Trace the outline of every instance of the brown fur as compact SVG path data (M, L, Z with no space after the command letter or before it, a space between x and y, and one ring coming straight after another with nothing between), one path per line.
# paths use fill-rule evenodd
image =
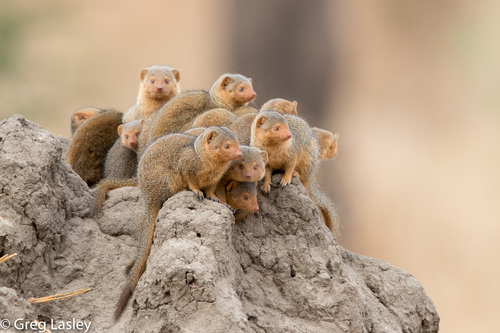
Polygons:
M250 145L251 133L252 124L257 115L256 113L249 113L239 117L233 124L231 127L232 131L237 135L240 144L245 145Z
M124 114L123 121L127 122L138 119L144 119L148 117L154 112L162 107L167 102L181 92L179 84L180 78L180 71L169 66L162 66L154 65L147 68L142 69L140 73L140 84L139 91L136 103Z
M283 115L287 114L291 115L298 116L297 107L297 102L295 101L291 102L287 100L280 98L276 98L270 100L263 104L260 110L261 111L274 111L279 113Z
M259 210L257 199L257 190L255 182L242 182L232 181L225 187L225 196L227 199L227 204L234 209L235 222L239 222L245 218L251 213Z
M111 190L127 186L137 186L136 173L137 169L138 159L136 151L138 147L137 143L143 120L134 120L118 127L118 133L120 136L109 151L106 157L103 179L96 185L96 198L92 215L95 215L100 210L108 192Z
M255 108L250 106L243 106L235 109L235 110L232 112L238 116L242 116L246 114L257 114L258 112L259 111Z
M312 129L317 141L319 149L320 154L319 155L319 160L325 159L329 159L333 158L337 155L338 145L339 133L334 134L329 131L315 127L312 128Z
M215 199L214 191L218 182L229 167L231 161L240 157L241 153L236 136L228 129L216 127L207 128L198 138L187 134L173 134L167 135L158 140L145 151L138 168L139 187L144 198L145 210L142 223L145 227L139 256L130 272L130 278L122 294L115 315L115 319L119 318L146 267L146 263L152 245L155 228L155 222L159 211L166 200L178 192L189 189L201 200L205 197Z
M256 147L252 147L240 145L240 149L243 155L239 159L232 161L230 166L219 182L216 189L216 196L222 203L226 203L226 199L225 195L227 186L231 181L246 182L255 182L259 181L264 177L265 171L265 166L268 160L268 155L266 151L263 151Z
M137 187L137 178L136 176L126 179L113 179L115 178L102 179L97 185L95 191L95 197L94 205L92 209L91 216L95 216L101 209L107 193L112 190L128 186L133 187Z
M264 193L270 193L271 176L273 170L284 170L284 175L280 182L281 187L287 186L291 181L294 174L303 184L311 198L321 212L323 216L325 223L330 230L336 229L337 221L336 214L330 201L320 190L315 180L315 176L319 161L319 148L312 130L305 120L300 117L286 114L284 117L277 113L272 111L261 111L252 124L252 132L251 145L267 151L269 155L269 161L266 167L266 172L262 189ZM291 136L286 136L285 129L291 131ZM278 136L279 131L285 132Z
M76 131L72 139L67 153L66 160L72 167L75 172L90 186L100 181L103 175L105 160L107 153L118 137L117 127L122 123L122 113L114 110L108 110L98 114L85 121Z
M144 129L143 133L148 135L141 136L140 144L144 149L160 137L169 133L178 132L188 123L192 121L199 115L205 111L216 108L224 108L231 111L241 106L245 105L257 96L253 89L251 80L239 74L224 74L213 84L210 92L202 91L190 91L180 94L167 103L157 112L147 119L144 125Z
M85 108L76 111L72 114L71 119L71 133L73 136L75 132L80 125L87 120L93 116L99 113L103 113L103 110L95 108Z
M215 108L217 109L212 109L204 112L195 118L193 122L186 125L191 125L190 128L203 127L208 127L217 126L226 127L230 128L234 122L239 118L232 112L226 109L222 108Z

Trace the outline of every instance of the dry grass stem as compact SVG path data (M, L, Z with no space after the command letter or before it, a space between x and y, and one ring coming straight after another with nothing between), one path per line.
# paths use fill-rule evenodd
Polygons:
M9 255L7 254L0 258L0 263L1 263L15 256L17 256L17 253L13 253L15 254Z
M88 287L90 288L83 289L76 291L68 293L54 295L38 298L31 298L27 301L30 303L43 303L66 298L78 295L86 292L90 290L92 288Z

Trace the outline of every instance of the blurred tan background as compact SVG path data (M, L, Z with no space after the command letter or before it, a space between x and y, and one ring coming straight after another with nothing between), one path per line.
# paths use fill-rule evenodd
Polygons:
M500 3L487 0L480 2L465 1L322 1L308 2L296 0L256 1L136 1L67 1L19 2L0 0L0 120L19 113L57 135L70 136L69 117L73 111L85 106L110 107L125 111L136 99L140 68L155 64L172 65L180 70L182 89L207 89L223 72L237 72L253 78L257 107L274 96L298 101L300 114L312 125L340 132L339 156L322 164L320 177L325 190L336 203L342 226L339 242L349 250L386 261L411 273L420 281L434 302L441 317L441 332L499 332L500 288L500 240L500 41Z

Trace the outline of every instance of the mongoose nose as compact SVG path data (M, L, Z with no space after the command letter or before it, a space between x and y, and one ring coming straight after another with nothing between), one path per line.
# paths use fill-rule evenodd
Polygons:
M292 134L290 133L287 134L287 139L290 139L292 136Z
M163 87L157 87L157 91L160 92L164 91L163 90Z
M254 99L257 95L256 92L253 92L252 96Z
M236 153L237 156L240 157L242 156L242 154L241 150L238 149Z

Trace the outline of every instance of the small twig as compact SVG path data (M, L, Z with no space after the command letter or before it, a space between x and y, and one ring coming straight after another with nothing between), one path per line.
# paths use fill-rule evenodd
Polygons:
M13 257L17 256L17 253L13 253L15 254L9 255L7 254L0 258L0 263L1 263Z
M87 289L83 289L73 292L67 293L54 295L38 298L31 298L27 301L30 303L43 303L66 298L78 295L86 292L92 289L90 288L85 288Z

